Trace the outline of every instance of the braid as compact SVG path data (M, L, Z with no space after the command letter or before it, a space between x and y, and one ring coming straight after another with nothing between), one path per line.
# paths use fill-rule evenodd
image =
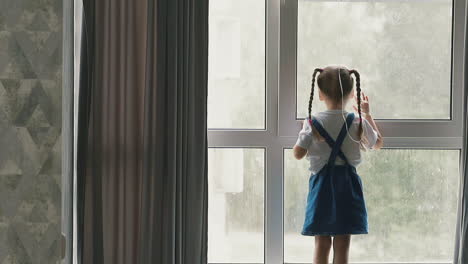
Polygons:
M312 120L311 115L312 108L312 104L314 93L314 89L315 81L317 73L321 73L323 70L324 69L316 68L313 73L312 79L311 90L309 102L308 109L308 116L309 120Z
M358 113L360 118L359 122L359 127L358 134L360 139L361 139L363 132L362 122L361 107L361 95L360 78L360 74L355 70L351 70L350 73L355 75L356 83L357 101L358 109Z

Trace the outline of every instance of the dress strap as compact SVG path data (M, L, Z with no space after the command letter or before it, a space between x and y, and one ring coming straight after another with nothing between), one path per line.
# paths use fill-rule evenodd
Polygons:
M335 144L335 141L328 133L318 121L317 119L313 118L311 122L309 119L309 123L316 129L317 129L318 133L324 138L326 142L333 151ZM340 148L338 152L336 155L337 155L343 160L347 163L348 163L347 159L343 152L342 152Z
M333 140L323 127L322 127L318 121L314 118L311 123L316 128L319 133L326 141L332 150L330 156L328 160L327 171L329 168L331 173L330 182L332 189L331 194L332 204L335 204L335 195L336 197L335 191L335 187L333 178L333 171L335 164L336 157L338 156L345 161L348 166L349 163L346 157L343 153L341 149L341 145L342 145L349 129L354 119L354 113L349 113L336 140L337 141ZM337 208L334 206L332 206L331 211L331 219L332 221L336 220L336 214Z
M342 153L341 148L342 145L346 137L354 119L354 113L349 113L347 116L346 121L343 125L341 130L332 149L329 159L328 163L334 165L337 156L340 156L339 153ZM349 162L345 159L346 163L348 163Z

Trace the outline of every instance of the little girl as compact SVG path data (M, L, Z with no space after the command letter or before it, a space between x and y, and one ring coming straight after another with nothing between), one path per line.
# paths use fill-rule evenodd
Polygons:
M328 258L330 250L333 243L333 264L348 264L348 254L350 243L350 234L368 234L367 214L360 177L356 172L356 167L361 161L361 148L374 149L380 149L383 145L383 139L370 113L368 97L361 93L360 84L360 74L355 70L349 70L343 67L327 67L323 69L315 69L313 74L308 111L308 117L304 122L294 149L294 154L297 159L302 159L306 154L310 164L310 170L312 174L309 179L309 189L304 223L301 235L315 236L315 245L314 264L328 264ZM311 115L311 109L314 92L314 83L318 73L317 83L319 90L319 99L326 104L328 110ZM344 107L353 94L353 74L356 80L356 105L354 109L358 112L359 117L355 117L354 113L348 113L344 111Z

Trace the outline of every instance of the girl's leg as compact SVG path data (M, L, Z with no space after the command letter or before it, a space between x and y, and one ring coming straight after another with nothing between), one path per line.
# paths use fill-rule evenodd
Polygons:
M348 259L349 251L351 236L349 235L338 235L333 237L333 251L334 253L333 258L333 264L348 264Z
M314 264L328 264L328 260L329 254L331 247L332 242L331 240L331 236L315 236L315 245Z

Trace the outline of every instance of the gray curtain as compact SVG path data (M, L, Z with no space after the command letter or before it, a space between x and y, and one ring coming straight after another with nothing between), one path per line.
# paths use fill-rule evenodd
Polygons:
M174 263L206 263L207 225L207 138L206 132L208 20L208 0L84 0L84 25L80 80L77 163L78 255L80 262L85 264Z
M208 0L161 0L148 2L148 50L145 116L145 137L144 176L142 180L141 251L141 263L175 263L207 263L207 131L207 74L208 44Z
M139 219L140 183L142 175L143 114L145 66L146 32L146 3L142 0L103 0L95 1L85 0L83 4L84 12L84 32L79 107L78 148L78 205L80 250L82 263L109 263L122 264L135 263L138 255L139 235L138 231Z
M463 142L464 149L462 150L461 163L461 177L459 193L460 193L460 197L458 209L458 216L457 227L456 232L458 236L456 242L454 264L464 264L468 263L468 183L468 155L467 151L468 145L468 134L467 125L468 123L467 118L465 115L464 133L464 137ZM465 89L465 107L464 112L466 116L467 110L468 110L466 106L468 102L467 97L467 89Z
M463 128L464 132L463 137L463 146L460 163L461 179L459 192L460 196L458 208L458 216L456 232L458 236L455 244L454 264L464 264L468 263L468 113L468 84L466 82L464 92L464 107L463 111L464 115L464 123ZM465 79L468 80L468 57L465 57ZM465 50L468 50L468 42L465 40Z

